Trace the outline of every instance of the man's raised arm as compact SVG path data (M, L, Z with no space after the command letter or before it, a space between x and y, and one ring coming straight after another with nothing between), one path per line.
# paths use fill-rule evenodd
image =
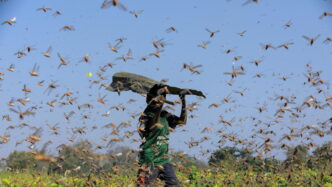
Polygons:
M180 95L180 97L182 104L180 117L178 123L178 124L182 125L186 124L187 120L187 115L186 106L185 95Z

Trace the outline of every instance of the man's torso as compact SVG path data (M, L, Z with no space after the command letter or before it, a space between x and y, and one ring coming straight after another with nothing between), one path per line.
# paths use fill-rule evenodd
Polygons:
M169 134L169 125L166 116L167 112L163 111L161 114L159 119L157 123L151 126L148 130L144 138L144 142L140 145L141 150L140 153L140 161L139 159L140 164L147 164L148 166L155 165L162 165L169 162L170 161L168 156ZM149 114L152 118L154 114L154 113L147 113L148 116Z

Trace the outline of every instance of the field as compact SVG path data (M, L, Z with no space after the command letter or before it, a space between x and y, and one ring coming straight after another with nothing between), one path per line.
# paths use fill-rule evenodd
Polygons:
M236 171L220 168L207 168L199 170L195 167L183 169L181 171L177 170L177 175L183 186L263 186L321 186L332 187L332 169L330 168L323 171L316 171L309 169L301 169L291 172L292 171L278 172L257 172L249 170L245 171ZM53 174L55 175L47 175L47 173L27 172L20 172L16 173L4 171L0 173L1 182L2 186L73 186L135 186L136 173L132 170L120 170L122 171L104 174L85 176L76 176ZM155 185L158 186L163 186L162 181L157 181Z

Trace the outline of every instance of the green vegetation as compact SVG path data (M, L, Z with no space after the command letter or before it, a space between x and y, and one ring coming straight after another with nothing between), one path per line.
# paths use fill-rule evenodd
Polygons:
M264 158L256 156L246 149L241 149L234 147L224 147L212 153L207 165L200 161L183 153L179 152L172 154L173 159L173 163L177 171L177 175L183 186L241 186L245 185L254 186L332 186L332 147L332 143L330 142L316 148L310 155L307 148L300 145L292 148L288 148L286 160L282 162L272 158ZM92 151L91 146L88 142L84 141L78 143L73 146L64 146L60 149L57 157L45 156L41 156L45 151L33 152L16 151L10 154L4 164L2 172L0 172L0 186L135 186L135 181L138 167L137 160L137 152L125 147L120 147L111 151L104 155L98 154ZM157 181L156 185L163 185L161 181Z

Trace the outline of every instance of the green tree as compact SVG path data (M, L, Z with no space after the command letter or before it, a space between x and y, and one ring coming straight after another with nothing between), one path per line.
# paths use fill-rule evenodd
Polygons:
M98 159L95 154L92 150L92 145L87 141L81 141L72 146L63 146L61 150L59 152L59 157L58 157L56 162L51 164L49 171L50 172L69 173L74 174L78 174L85 173L83 174L93 173L97 172L100 167L99 167L98 163Z
M251 168L253 171L260 172L264 171L266 172L270 172L278 168L280 164L281 163L277 160L273 158L263 158L254 157L250 156L243 160L243 162L240 162L240 169L247 169Z
M172 163L174 163L185 168L192 168L192 166L194 166L198 168L203 168L207 165L204 162L197 159L196 158L189 155L185 153L179 151L171 154L172 156Z
M211 164L218 164L221 162L233 162L239 159L250 157L251 155L250 153L244 150L239 149L235 147L224 147L212 153L208 162L211 166Z
M128 147L121 146L113 149L108 152L107 156L110 157L111 163L114 165L124 165L126 166L134 164L137 160L138 156L138 153L135 151L134 151Z
M303 145L296 145L298 146L288 148L287 153L287 158L284 162L284 164L286 168L291 167L301 167L306 166L307 162L309 159L309 155L307 146Z
M328 142L317 148L313 151L313 154L311 158L310 159L310 163L309 163L311 167L319 168L323 168L332 164L332 142Z
M102 170L105 172L124 172L129 170L130 171L136 171L138 154L136 151L134 151L128 147L121 146L110 150L109 151L106 155L108 159L108 161L103 161L102 166ZM122 174L126 175L129 173L124 173Z
M21 151L13 151L9 156L6 163L7 167L8 167L14 170L31 169L35 169L37 166L37 162L34 158L34 156L31 152Z

